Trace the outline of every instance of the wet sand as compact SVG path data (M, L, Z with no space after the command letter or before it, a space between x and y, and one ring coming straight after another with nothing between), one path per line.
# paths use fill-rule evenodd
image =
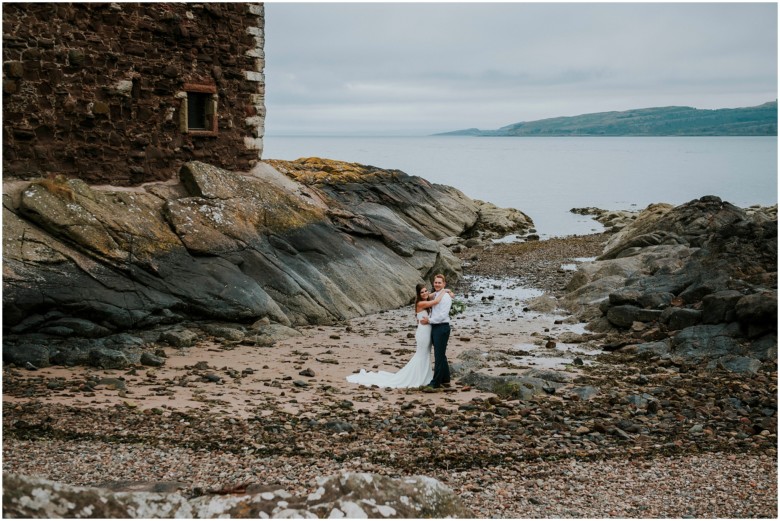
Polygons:
M265 415L274 410L295 414L315 411L345 400L356 401L356 408L371 411L415 400L453 410L476 397L485 398L492 394L458 384L457 376L451 388L439 393L427 393L417 389L383 389L360 386L346 381L348 375L363 368L369 371L398 371L415 352L415 319L411 306L354 319L337 326L310 326L299 329L302 335L277 342L273 347L222 344L212 341L185 348L162 346L167 356L163 367L136 367L130 370L106 370L83 367L68 368L57 366L31 371L16 369L12 374L20 380L46 382L59 380L65 384L61 390L46 388L45 395L35 397L51 403L82 407L109 407L122 406L183 411L194 409L220 415L245 418ZM541 367L576 373L577 368L570 363L575 356L586 357L599 351L577 350L576 346L559 345L552 349L543 348L544 338L565 331L582 331L582 325L558 323L566 316L523 311L525 301L542 293L519 285L518 281L481 278L471 294L456 296L468 304L466 312L453 318L448 353L449 363L458 363L463 352L472 350L508 354L512 363L494 359L484 371L488 374L518 374L528 368ZM79 384L91 379L105 382L90 389L79 390ZM30 398L4 394L4 402L21 403Z

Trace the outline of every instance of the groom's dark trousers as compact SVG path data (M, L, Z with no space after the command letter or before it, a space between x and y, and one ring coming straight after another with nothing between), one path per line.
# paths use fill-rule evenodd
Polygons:
M442 323L440 324L432 324L432 331L431 333L434 350L434 367L433 378L431 383L435 386L441 386L442 384L450 382L450 371L448 362L446 356L446 350L450 333L450 327L449 323Z

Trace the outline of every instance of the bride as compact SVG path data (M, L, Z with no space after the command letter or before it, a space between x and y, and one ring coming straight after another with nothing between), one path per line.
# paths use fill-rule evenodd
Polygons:
M347 376L348 382L369 386L374 385L387 388L406 388L423 386L430 382L433 376L431 365L431 326L427 322L423 324L421 320L428 317L431 308L441 300L446 291L441 291L434 300L428 300L429 293L427 287L423 284L417 284L416 289L415 309L418 326L415 334L416 344L416 353L404 367L395 373L385 371L367 372L363 369L358 373Z

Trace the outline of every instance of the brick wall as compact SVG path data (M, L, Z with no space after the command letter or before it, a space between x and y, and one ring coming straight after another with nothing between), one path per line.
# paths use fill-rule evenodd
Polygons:
M263 33L264 13L262 4L218 3L209 4L131 3L5 3L3 7L3 178L25 178L62 174L96 184L132 185L174 177L183 163L195 159L233 170L248 170L261 157L265 115ZM188 131L186 92L196 86L208 92L216 108L216 130Z

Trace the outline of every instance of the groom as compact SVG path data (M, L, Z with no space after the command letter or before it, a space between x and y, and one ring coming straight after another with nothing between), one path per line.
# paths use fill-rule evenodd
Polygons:
M432 342L434 349L434 367L433 380L427 385L433 388L438 388L444 385L449 386L450 380L450 374L449 365L446 356L446 350L450 334L449 313L452 303L452 299L448 292L446 292L439 303L433 306L429 320L432 327ZM445 276L438 274L434 277L433 286L435 291L434 298L445 289L446 283Z

